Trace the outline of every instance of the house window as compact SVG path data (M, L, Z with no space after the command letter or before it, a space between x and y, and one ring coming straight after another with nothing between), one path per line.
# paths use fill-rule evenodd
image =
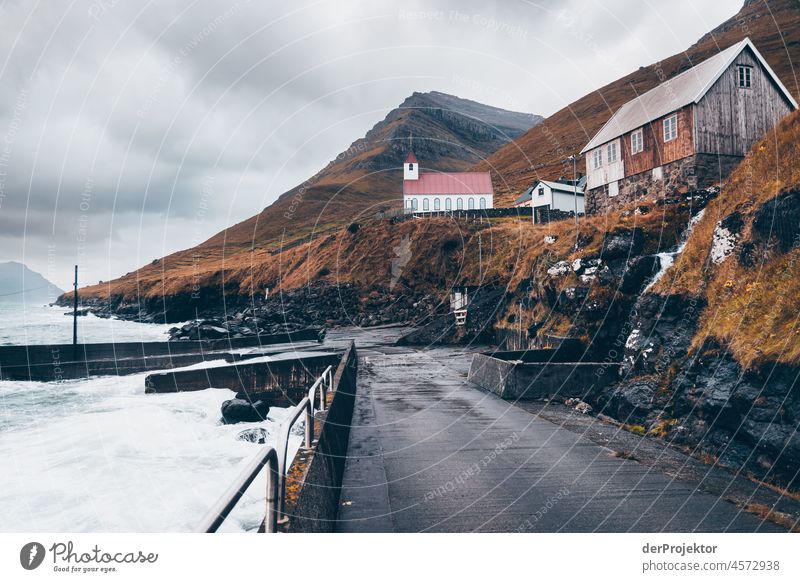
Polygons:
M409 171L413 171L414 167L413 168L413 163L409 163L408 165L408 169Z
M415 212L416 211L418 207L418 203L416 198L412 198L412 208Z
M544 187L540 186L538 189L538 196L544 196L545 192Z
M463 199L459 197L460 198L457 198L456 204L457 210L463 210Z
M481 197L479 201L480 210L481 209L486 209L486 199L485 197Z
M437 197L438 198L434 198L434 209L435 211L439 211L441 208L441 203L439 198Z
M447 197L446 199L445 197L445 209L448 211L452 210L452 202L451 198Z
M677 137L677 114L673 114L663 120L663 139L665 143L674 139Z
M751 88L751 75L752 67L745 65L739 65L737 69L737 76L738 86L741 88Z
M424 198L423 201L423 211L429 211L429 200L428 198Z
M635 154L643 151L643 129L638 129L631 133L631 154Z
M615 163L618 159L618 141L610 142L607 147L607 151L608 163Z
M600 168L602 165L602 150L599 148L593 151L593 168L596 169Z
M468 200L468 208L471 210L475 209L475 200L473 197L469 197Z
M407 209L411 209L412 207L412 201L411 199L407 199L406 202L406 207Z

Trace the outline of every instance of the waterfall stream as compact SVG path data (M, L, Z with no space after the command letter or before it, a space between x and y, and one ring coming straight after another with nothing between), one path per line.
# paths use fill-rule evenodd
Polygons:
M690 220L681 237L681 241L677 248L673 251L659 253L655 255L659 260L659 270L643 290L642 294L646 293L649 289L655 285L669 268L673 265L676 258L684 249L689 237L697 223L701 220L705 211L704 207Z
M681 236L681 243L672 251L662 252L655 255L659 261L659 270L645 287L640 294L633 309L634 317L639 311L639 306L642 299L648 292L660 279L670 267L674 264L675 260L683 251L694 228L702 218L706 209L704 207L694 216L690 220ZM635 350L641 331L637 326L633 327L625 342L625 348L629 350ZM635 359L633 356L629 356L631 365Z

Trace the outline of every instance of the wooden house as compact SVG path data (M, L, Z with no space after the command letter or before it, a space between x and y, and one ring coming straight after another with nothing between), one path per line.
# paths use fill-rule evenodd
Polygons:
M746 38L623 105L580 152L586 156L587 183L586 192L586 212L594 213L629 202L643 195L656 195L708 186L722 181L738 164L753 144L782 118L797 107L796 102L750 40Z

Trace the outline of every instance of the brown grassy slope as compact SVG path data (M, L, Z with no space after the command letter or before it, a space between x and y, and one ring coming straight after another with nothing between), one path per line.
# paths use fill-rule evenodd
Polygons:
M697 63L749 36L787 88L796 98L800 98L800 84L795 67L800 61L800 3L795 0L748 0L739 13L706 35L684 53L680 53L647 67L642 67L626 76L586 95L557 112L476 166L480 170L492 170L496 191L496 206L508 205L536 179L552 179L572 173L572 167L563 160L573 153L577 154L618 108L631 99ZM579 171L585 172L585 162L582 158L579 162Z
M655 252L673 246L688 217L676 217L674 206L664 206L643 216L619 212L581 219L580 231L585 244L578 254L574 253L575 227L571 220L535 226L527 220L495 219L483 223L443 218L411 220L393 226L387 221L366 220L358 232L352 234L344 227L274 256L262 249L221 259L194 261L189 254L183 261L170 261L170 268L163 270L162 262L139 270L139 277L123 277L112 286L101 284L85 288L80 292L83 297L109 298L118 294L131 299L141 292L146 296L156 293L169 296L192 292L192 287L219 286L225 280L228 289L235 293L234 281L240 294L263 293L263 287L291 289L321 280L330 283L356 282L365 286L390 286L392 279L392 262L397 258L402 241L408 237L411 254L396 285L413 288L417 292L443 293L454 284L477 284L480 279L478 235L482 242L483 282L516 288L522 280L537 274L541 279L550 262L600 252L604 231L622 227L642 227L647 234L647 252ZM555 236L554 244L543 244L545 235Z
M800 112L794 112L759 142L731 177L718 198L709 204L703 218L695 228L681 256L654 288L655 292L665 294L679 293L705 296L707 303L694 344L698 347L706 337L711 337L730 347L735 358L745 366L765 361L800 363L800 248L782 254L772 245L768 249L759 244L756 264L752 267L744 267L737 257L743 243L754 242L752 223L755 214L763 204L782 192L800 187ZM740 239L730 256L719 265L713 265L709 259L716 224L736 211L741 214L744 224Z

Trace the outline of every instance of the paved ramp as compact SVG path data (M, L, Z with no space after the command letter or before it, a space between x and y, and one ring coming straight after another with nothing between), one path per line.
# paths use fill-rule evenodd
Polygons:
M615 457L613 452L579 435L533 415L469 384L465 378L471 356L449 348L418 352L407 348L377 348L360 352L359 386L344 478L337 532L418 532L525 531L538 532L785 531L740 509L732 504L636 462Z

